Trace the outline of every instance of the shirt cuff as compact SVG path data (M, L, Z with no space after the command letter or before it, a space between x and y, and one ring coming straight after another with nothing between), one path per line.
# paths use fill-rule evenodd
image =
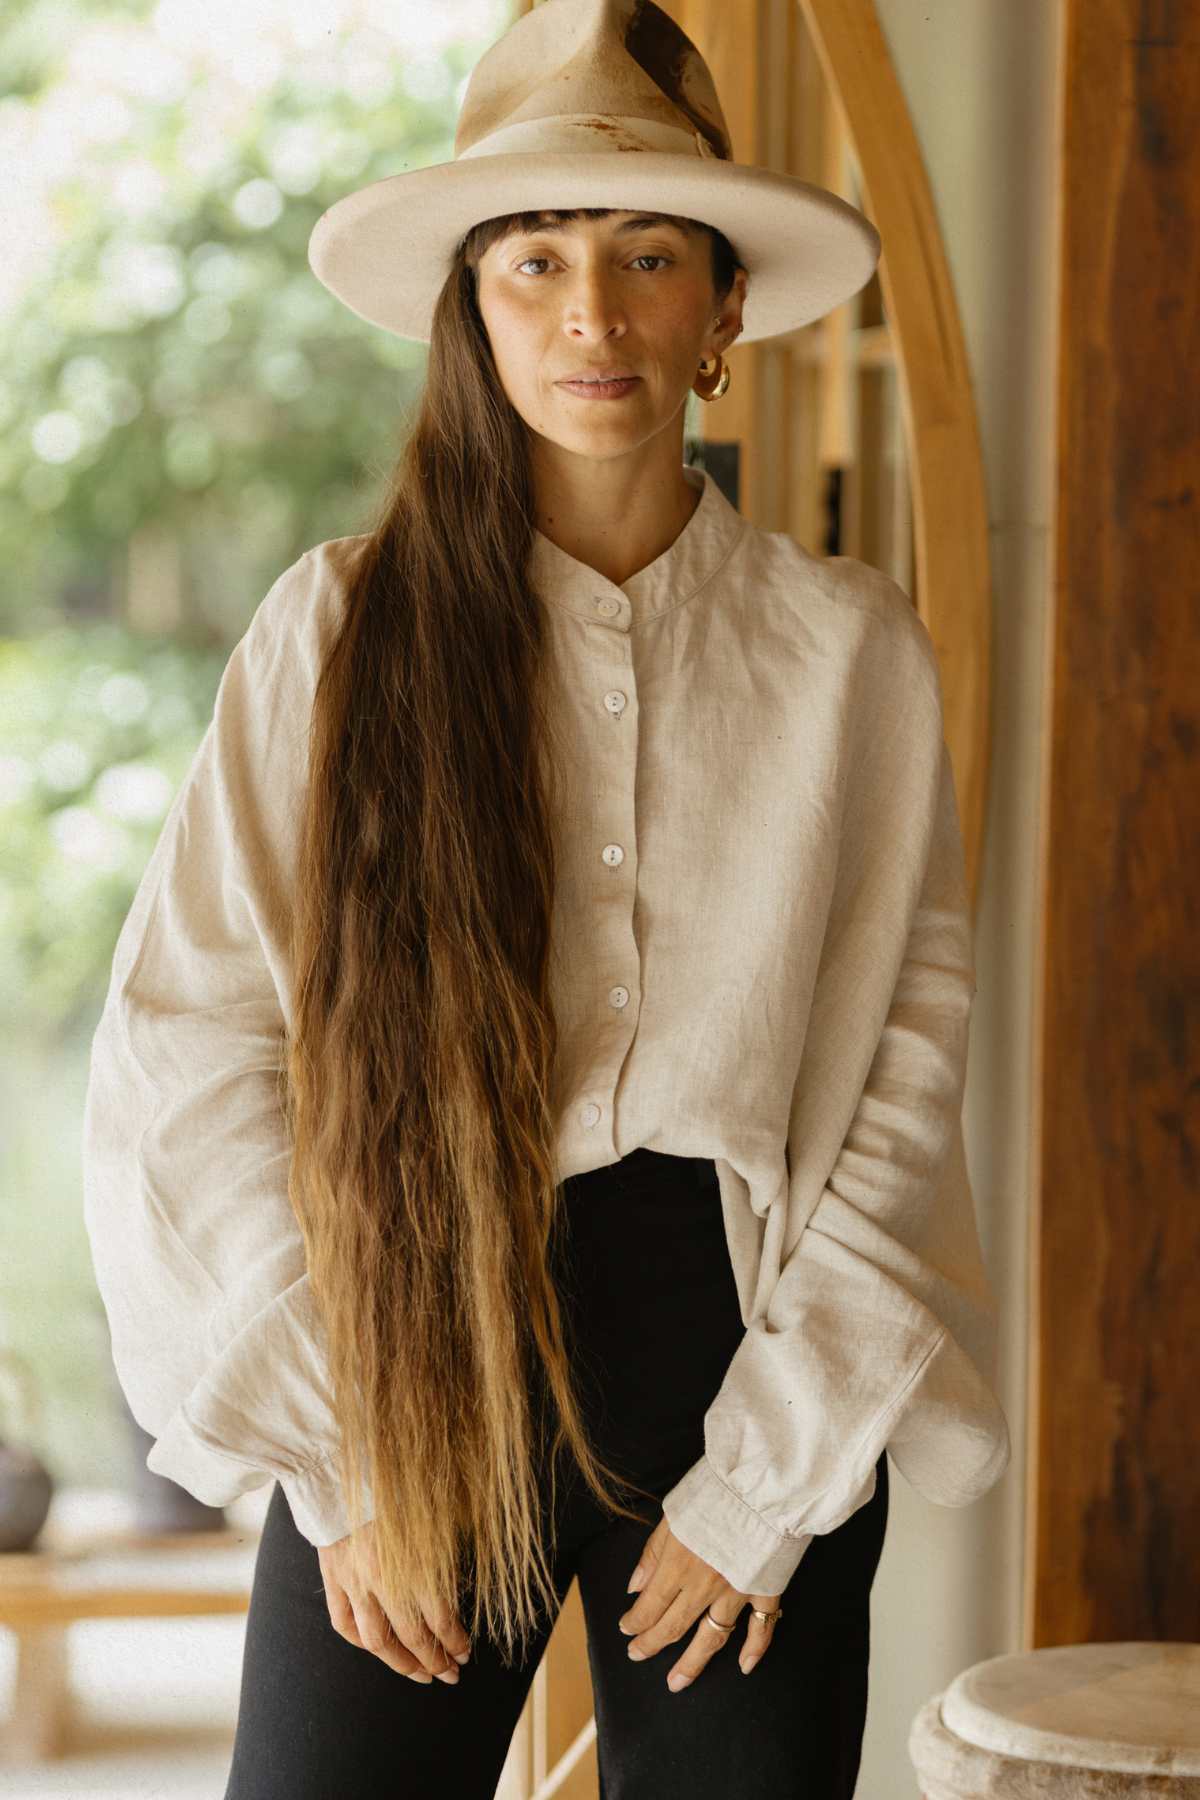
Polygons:
M286 1498L293 1520L300 1535L317 1547L332 1543L349 1534L354 1527L346 1514L338 1478L333 1463L318 1467L308 1467L279 1474L277 1478ZM359 1524L366 1524L373 1516L373 1505L368 1496Z
M284 1491L297 1531L316 1547L335 1542L353 1529L346 1513L334 1459L292 1468L263 1468L219 1446L192 1425L181 1407L174 1413L146 1456L145 1467L173 1481L202 1503L221 1507L275 1479ZM368 1491L364 1496L364 1523L373 1515L373 1501Z
M663 1498L663 1511L672 1532L682 1543L718 1571L739 1593L768 1596L782 1594L815 1534L780 1535L723 1482L703 1456Z

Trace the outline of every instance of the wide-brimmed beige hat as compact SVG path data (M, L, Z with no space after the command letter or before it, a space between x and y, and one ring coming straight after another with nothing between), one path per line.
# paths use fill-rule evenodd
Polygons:
M877 230L858 209L825 188L776 171L734 162L726 123L707 65L692 41L654 0L542 0L484 53L471 72L457 124L453 160L379 179L341 198L320 216L311 234L307 256L317 278L356 314L400 337L429 342L434 305L462 236L475 224L498 215L544 208L604 207L681 214L716 227L728 237L749 278L738 342L769 338L812 322L861 289L876 268L881 246Z

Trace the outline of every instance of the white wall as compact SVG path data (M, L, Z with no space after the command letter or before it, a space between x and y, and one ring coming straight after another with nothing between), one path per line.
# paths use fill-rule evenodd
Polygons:
M857 1800L908 1800L918 1792L906 1749L909 1727L921 1703L974 1661L1022 1648L1026 1455L1027 1236L1030 1202L1031 1078L1045 639L1051 584L1057 253L1059 0L875 0L927 167L966 335L983 447L993 576L993 736L982 887L976 934L978 973L965 1111L968 1154L985 1253L1001 1311L1001 1391L1013 1437L1013 1463L991 1494L969 1509L932 1506L892 1468L889 1529L872 1599L871 1698Z

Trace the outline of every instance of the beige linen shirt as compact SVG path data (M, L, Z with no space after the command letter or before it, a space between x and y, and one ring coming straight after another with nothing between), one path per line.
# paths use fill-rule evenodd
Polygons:
M746 523L709 476L685 468L701 501L670 548L619 586L537 534L531 569L547 612L549 669L566 762L555 829L560 871L552 929L552 995L561 1032L555 1096L560 1178L612 1163L638 1147L713 1159L746 1332L704 1421L705 1453L663 1499L670 1529L743 1593L781 1593L814 1536L832 1531L871 1497L881 1450L929 1500L959 1507L986 1493L1009 1462L1008 1424L992 1386L996 1322L964 1159L961 1107L975 975L961 838L934 645L907 596L891 578L855 558L813 556L790 537ZM286 1186L289 1149L276 1092L277 1034L293 1017L286 931L311 701L353 537L319 543L279 576L228 659L211 722L169 812L117 942L106 1002L93 1040L84 1122L84 1211L118 1376L136 1418L156 1438L146 1464L213 1505L277 1478L306 1539L328 1544L347 1530L333 1465L337 1436L317 1311Z

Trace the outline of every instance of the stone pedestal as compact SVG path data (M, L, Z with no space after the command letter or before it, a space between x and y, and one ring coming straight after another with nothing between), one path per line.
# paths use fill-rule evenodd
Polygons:
M968 1668L920 1710L911 1728L908 1746L923 1800L1144 1800L1200 1800L1200 1644L1137 1641L1053 1647L996 1657Z

